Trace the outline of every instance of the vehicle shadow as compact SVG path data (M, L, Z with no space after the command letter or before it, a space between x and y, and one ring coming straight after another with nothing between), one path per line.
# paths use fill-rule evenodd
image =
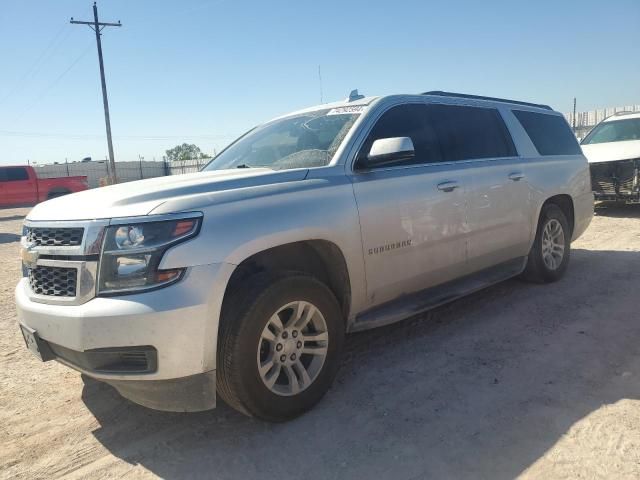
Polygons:
M0 233L0 244L5 244L10 243L19 242L21 238L21 236L13 233Z
M629 319L637 318L636 290L640 252L576 250L572 251L572 264L564 279L552 285L532 285L516 280L510 280L433 311L397 324L348 337L342 369L331 391L315 409L296 420L282 424L268 424L236 413L220 401L216 411L190 414L165 413L149 410L121 398L111 387L87 378L82 398L101 426L92 433L113 455L134 465L139 464L163 478L266 478L273 474L283 478L394 478L474 478L511 479L522 473L544 454L577 422L602 407L626 398L640 398L640 383L637 378L640 323ZM594 278L607 279L600 286Z
M21 220L25 218L25 215L9 215L7 216L0 216L0 222L17 220ZM1 208L0 211L1 213Z
M596 203L595 210L595 215L616 218L640 218L640 204L627 204L607 202Z

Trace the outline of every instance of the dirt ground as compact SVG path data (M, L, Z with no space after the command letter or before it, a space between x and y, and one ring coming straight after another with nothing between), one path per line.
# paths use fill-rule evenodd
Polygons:
M416 318L389 327L350 336L341 371L331 391L313 411L290 423L273 425L246 418L220 402L216 411L193 414L174 414L151 411L122 399L111 387L89 380L84 384L79 374L54 362L39 363L25 349L17 325L12 293L19 276L18 243L24 210L0 210L0 478L210 478L401 479L616 478L640 479L640 207L601 209L586 234L574 244L570 268L564 280L552 285L530 285L514 279Z

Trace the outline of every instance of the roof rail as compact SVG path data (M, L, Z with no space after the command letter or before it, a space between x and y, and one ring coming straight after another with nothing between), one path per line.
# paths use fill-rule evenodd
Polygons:
M448 97L494 101L519 105L541 108L549 110L553 110L550 106L542 104L538 104L527 102L513 100L494 97L481 96L477 95L466 94L441 91L430 91L426 92L423 92L422 95L428 95Z
M637 112L627 110L625 111L614 112L610 117L626 115L635 114L640 114L640 111L635 111Z

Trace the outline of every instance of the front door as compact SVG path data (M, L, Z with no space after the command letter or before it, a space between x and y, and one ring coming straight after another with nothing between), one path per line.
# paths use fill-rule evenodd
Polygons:
M471 177L458 171L455 164L437 164L441 157L438 143L428 122L426 104L407 104L393 107L384 113L376 123L364 144L358 159L367 154L373 142L379 138L411 137L415 150L415 158L408 162L366 170L359 169L357 160L352 178L355 197L358 206L364 253L368 298L370 307L450 280L465 274L466 255L465 187Z

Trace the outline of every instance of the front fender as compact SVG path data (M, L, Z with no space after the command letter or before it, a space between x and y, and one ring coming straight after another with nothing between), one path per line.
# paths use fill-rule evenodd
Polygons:
M198 209L204 213L202 228L198 237L167 250L159 268L165 269L186 267L200 264L223 263L238 265L251 256L271 248L291 243L312 240L323 240L335 244L344 256L352 286L352 304L349 312L356 312L364 305L366 288L358 214L351 183L344 175L330 175L320 178L312 178L301 181L255 188L244 192L230 192L224 195L208 197L217 201Z

